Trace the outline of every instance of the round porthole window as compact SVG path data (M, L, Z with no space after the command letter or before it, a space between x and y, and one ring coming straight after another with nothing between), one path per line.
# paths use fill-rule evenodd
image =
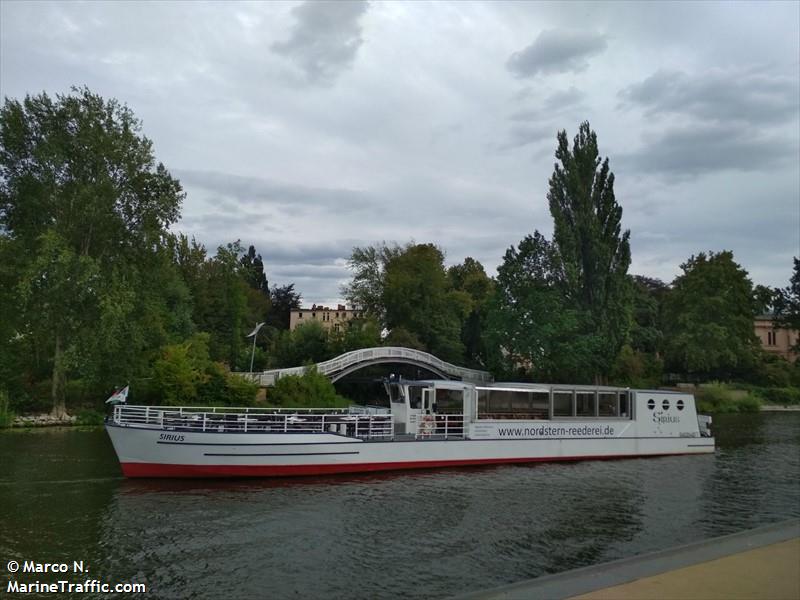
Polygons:
M683 410L684 406L684 401L679 399L676 404L678 411Z
M662 406L664 410L668 410L670 406L670 403L668 399L664 399L662 403Z
M655 402L653 399L649 399L647 403L648 408L652 410L655 408Z

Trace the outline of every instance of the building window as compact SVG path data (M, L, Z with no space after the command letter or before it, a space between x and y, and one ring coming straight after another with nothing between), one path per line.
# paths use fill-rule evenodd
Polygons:
M314 312L311 313L312 318L316 318L316 313Z
M303 313L301 312L298 313L298 318L302 319L303 317Z
M775 346L776 344L776 332L774 331L768 331L767 334L767 345L771 346Z

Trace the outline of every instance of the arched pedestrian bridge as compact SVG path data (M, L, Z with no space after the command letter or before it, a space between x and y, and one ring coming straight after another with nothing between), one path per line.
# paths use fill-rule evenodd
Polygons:
M317 370L335 382L345 376L362 368L379 364L394 363L408 364L423 368L444 379L460 380L479 384L492 382L492 377L489 372L461 367L444 361L427 352L401 347L376 347L351 351L329 360L316 364ZM294 367L269 370L258 373L243 373L243 375L254 380L262 387L272 386L283 375L302 375L306 367Z

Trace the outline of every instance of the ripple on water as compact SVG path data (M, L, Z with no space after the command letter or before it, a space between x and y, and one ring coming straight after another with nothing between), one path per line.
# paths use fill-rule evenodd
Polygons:
M43 438L0 435L0 514L14 515L0 530L0 551L2 555L88 561L96 575L112 580L144 581L162 598L270 597L275 598L422 598L441 597L637 554L800 516L800 414L719 416L715 420L719 449L715 455L637 460L507 466L293 480L224 481L123 481L104 432L58 433L49 445Z

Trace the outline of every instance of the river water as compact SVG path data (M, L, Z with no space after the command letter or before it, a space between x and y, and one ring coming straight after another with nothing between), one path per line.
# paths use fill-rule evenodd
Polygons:
M0 582L7 591L6 561L84 561L89 574L56 577L73 581L95 578L111 583L135 581L147 584L149 598L440 598L726 534L794 517L800 517L800 413L767 413L755 415L719 415L714 424L718 447L715 455L439 470L374 475L272 480L216 481L123 480L104 430L55 429L0 432ZM50 581L45 575L17 574L17 582Z

